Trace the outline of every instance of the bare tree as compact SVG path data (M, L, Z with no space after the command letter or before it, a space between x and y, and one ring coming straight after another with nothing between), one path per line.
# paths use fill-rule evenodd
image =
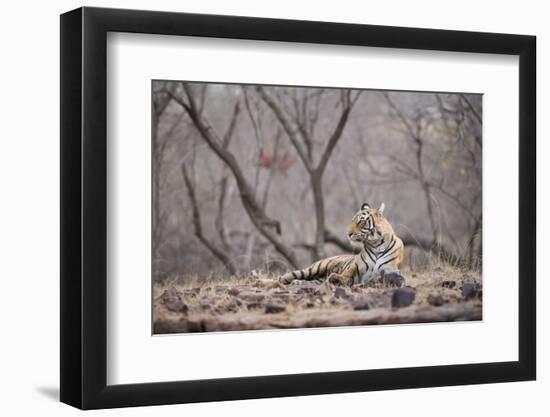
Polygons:
M185 83L181 83L183 98L175 93L168 92L174 101L178 103L186 112L196 128L200 135L208 145L227 166L233 175L239 190L242 203L246 211L252 222L260 233L273 244L276 249L293 267L297 267L298 263L292 249L285 244L278 236L281 232L281 227L279 222L269 217L256 199L252 188L246 179L235 157L228 149L224 149L222 142L212 127L199 112L197 104L191 87ZM238 116L238 112L235 112L234 118Z
M409 251L407 256L417 267L436 258L475 268L480 266L482 221L481 212L481 98L470 94L380 92L315 88L270 87L157 81L153 83L153 232L156 276L165 276L175 272L205 272L221 261L230 273L254 269L281 270L305 265L310 259L355 250L344 237L351 215L363 202L386 203L388 218L407 246L422 249ZM438 256L426 256L428 251Z
M387 92L382 92L383 96L404 126L410 138L414 144L415 150L416 172L406 166L406 171L411 175L417 179L424 193L425 197L428 218L430 222L432 237L432 246L437 244L438 241L439 231L436 225L434 217L434 211L430 188L431 186L426 176L423 159L424 143L422 136L421 117L417 117L413 124L410 120L408 120L400 110L393 102Z
M230 250L230 245L228 241L228 235L224 221L224 215L227 193L227 188L229 180L229 174L226 168L224 167L220 181L220 195L218 201L218 212L216 217L215 224L220 239L226 250ZM231 141L234 136L235 129L240 111L240 104L237 100L235 104L228 128L223 136L221 145L224 150L227 151Z
M185 164L181 164L182 173L192 207L192 215L195 234L204 246L217 258L218 258L231 274L236 274L237 271L231 259L227 255L225 251L219 248L208 239L206 237L203 232L200 210L193 183L188 172Z
M445 187L445 180L443 175L436 179L426 173L426 163L430 159L426 152L427 140L425 136L426 126L432 126L429 119L435 116L430 116L429 107L424 107L422 112L417 113L415 117L407 116L394 102L388 92L382 92L383 96L404 129L404 134L411 140L415 157L415 166L410 166L399 158L391 157L400 172L415 179L419 184L423 192L426 206L426 213L429 220L432 237L427 239L422 237L410 236L403 238L405 244L412 245L437 252L442 258L455 262L463 262L467 254L454 252L444 244L441 237L441 229L435 220L435 216L433 191L436 191L459 207L467 218L467 222L473 221L473 227L468 242L468 261L471 265L473 259L473 247L475 238L480 235L481 221L481 211L475 215L473 208L479 201L480 197L481 183L477 184L480 192L468 194L473 197L469 203L463 202L460 197ZM464 148L466 142L463 136L464 108L454 109L445 104L439 94L434 94L439 110L435 117L446 126L448 132L452 132L451 139L454 137L453 145ZM481 116L462 93L458 99L459 106L464 100L478 125L481 123ZM473 161L472 168L479 171L475 178L481 178L480 163L477 159L480 152L473 152L467 150L468 155L472 155ZM481 152L481 137L474 135L475 143ZM447 157L456 150L449 148L446 152Z
M153 243L153 251L156 251L159 242L161 238L160 234L163 229L161 226L161 215L159 207L160 203L160 174L161 170L160 166L163 158L166 142L161 142L159 135L159 127L161 118L169 104L171 99L169 95L164 92L164 90L171 87L164 85L159 89L153 89L152 94L152 142L153 146L152 153L152 198L153 202L152 211L152 229L154 233L152 241Z
M292 119L288 116L288 112L284 111L281 105L282 100L276 100L268 94L263 87L259 86L255 89L263 100L273 112L295 149L309 176L314 203L316 222L315 242L312 253L315 259L325 257L325 214L323 190L323 175L329 160L338 142L341 138L353 107L362 92L357 90L352 98L352 90L347 89L340 91L340 115L324 148L318 161L314 162L313 151L314 140L313 135L315 124L318 118L319 102L322 92L318 93L314 112L308 112L309 97L304 97L300 104L294 96L295 111Z

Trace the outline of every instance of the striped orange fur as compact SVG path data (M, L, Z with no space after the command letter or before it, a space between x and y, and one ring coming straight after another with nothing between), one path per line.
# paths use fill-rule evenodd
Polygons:
M307 268L286 273L278 279L282 282L287 284L297 279L304 280L323 279L328 278L330 282L338 284L351 285L355 283L364 283L378 276L382 270L389 272L399 270L403 260L404 254L403 243L395 234L392 227L383 214L384 208L384 203L378 208L371 208L366 202L353 217L348 233L348 239L352 242L360 243L362 247L360 253L353 255L349 254L330 257L317 261Z

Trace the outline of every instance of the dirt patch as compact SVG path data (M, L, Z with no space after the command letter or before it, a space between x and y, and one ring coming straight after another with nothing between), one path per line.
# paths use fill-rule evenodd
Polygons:
M219 282L211 282L191 287L173 282L165 282L154 286L154 334L173 333L275 329L434 322L482 320L482 284L480 273L465 272L449 267L438 267L421 273L404 272L405 282L396 287L395 282L382 279L373 282L346 287L336 286L324 281L295 281L288 285L281 284L274 277L262 276L233 277Z

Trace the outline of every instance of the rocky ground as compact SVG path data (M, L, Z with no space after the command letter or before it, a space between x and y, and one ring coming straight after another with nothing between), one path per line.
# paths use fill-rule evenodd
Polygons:
M323 327L384 324L437 322L482 320L482 288L481 275L477 272L466 272L450 267L436 267L421 273L403 272L403 279L395 276L386 276L368 284L358 284L351 287L336 286L324 281L296 281L288 285L281 284L273 277L256 274L244 277L235 277L220 281L210 279L205 282L181 283L176 280L154 284L154 305L153 318L155 334L173 333Z

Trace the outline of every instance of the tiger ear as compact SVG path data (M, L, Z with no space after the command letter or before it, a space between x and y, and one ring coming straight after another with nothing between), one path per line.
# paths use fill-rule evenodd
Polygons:
M385 203L382 202L382 203L379 208L378 211L382 214L385 208Z
M361 205L361 209L362 211L366 210L370 210L370 207L368 203L364 203Z

